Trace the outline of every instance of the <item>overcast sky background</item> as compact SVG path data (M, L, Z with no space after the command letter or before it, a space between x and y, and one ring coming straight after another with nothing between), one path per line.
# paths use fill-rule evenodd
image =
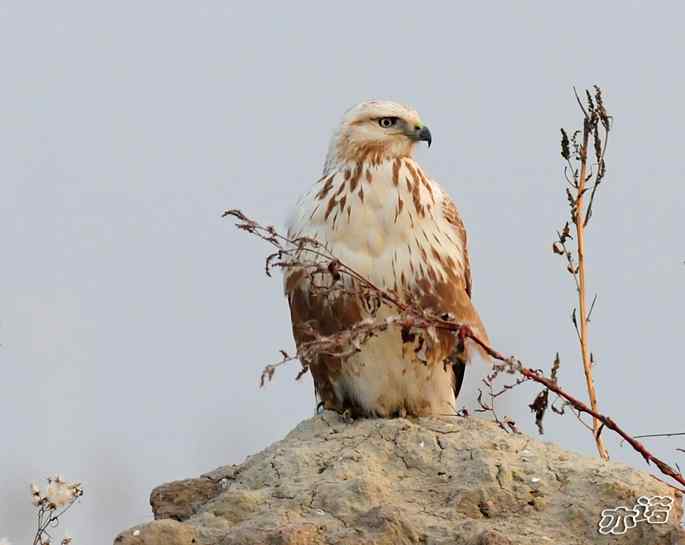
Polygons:
M581 119L570 88L602 84L615 125L607 153L609 171L588 233L589 287L599 295L590 330L601 408L634 433L683 431L682 358L685 258L683 214L685 91L682 3L598 2L456 2L438 7L412 2L334 3L122 2L4 0L0 5L0 385L0 535L25 544L34 525L28 483L56 472L84 482L86 496L64 521L78 544L110 543L118 531L151 518L147 497L154 486L233 463L279 439L315 409L310 377L294 383L295 366L279 373L266 390L256 388L261 368L293 345L281 281L263 276L264 245L239 232L219 213L234 206L266 222L281 225L297 197L319 177L330 134L346 108L366 98L390 98L413 105L433 131L434 147L418 149L418 161L454 196L470 231L475 300L497 349L520 356L529 366L548 369L557 350L562 355L561 383L585 398L576 340L569 318L576 293L560 259L550 251L554 232L567 217L559 149L559 126L577 127ZM572 416L548 415L545 439L593 455L593 440ZM530 434L536 433L527 406L538 388L525 385L499 403ZM667 459L685 466L681 441L662 439L647 443ZM606 432L611 457L647 470L641 459ZM482 366L470 370L464 399L471 403Z

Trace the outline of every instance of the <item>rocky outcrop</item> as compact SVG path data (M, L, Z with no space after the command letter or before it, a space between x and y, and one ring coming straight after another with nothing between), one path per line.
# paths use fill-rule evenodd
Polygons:
M122 532L115 540L116 545L398 545L409 544L436 545L563 545L597 543L648 545L685 544L685 535L679 525L683 515L681 494L647 474L625 465L573 454L522 434L507 434L492 423L476 418L432 418L347 421L334 413L327 412L301 423L285 438L240 464L222 467L200 477L163 485L152 491L151 502L156 520ZM655 510L646 521L643 512L630 510L641 496L673 498L667 522ZM622 507L627 509L609 513L603 522L604 532L613 528L614 534L604 535L598 533L602 510Z

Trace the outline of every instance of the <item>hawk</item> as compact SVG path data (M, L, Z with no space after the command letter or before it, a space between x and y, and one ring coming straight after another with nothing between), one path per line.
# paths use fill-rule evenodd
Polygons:
M317 240L336 258L379 287L441 315L448 313L459 323L468 325L479 339L488 342L487 333L471 300L472 285L465 227L455 205L443 189L429 177L412 157L417 143L424 141L430 147L433 136L416 111L395 102L375 100L363 102L347 111L331 139L322 177L300 198L287 224L289 238L305 237ZM331 354L318 354L309 364L317 396L324 408L369 417L454 415L465 367L477 345L470 340L460 344L453 333L441 331L424 357L420 357L418 347L408 347L400 327L390 327L364 342L354 354L344 358ZM386 304L371 310L353 290L330 291L327 295L311 288L312 276L295 266L286 268L284 286L290 309L294 338L298 346L312 339L312 331L327 336L347 329L365 318L382 318L398 313Z

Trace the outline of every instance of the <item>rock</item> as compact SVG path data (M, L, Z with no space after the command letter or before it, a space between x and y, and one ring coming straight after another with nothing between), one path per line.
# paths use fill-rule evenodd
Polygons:
M169 519L156 521L135 527L120 534L114 540L114 545L191 545L196 543L196 531L192 526L174 521Z
M508 434L492 423L476 418L362 419L351 423L334 413L328 412L300 423L287 437L236 466L224 466L198 478L164 484L153 491L151 501L156 520L121 533L115 545L187 544L218 545L496 545L619 543L623 545L671 545L685 541L685 534L679 525L683 515L682 494L646 474L622 464L576 455L522 434ZM640 496L667 496L674 499L666 524L640 522L621 535L601 535L598 531L602 510L625 506L631 508Z
M221 492L221 486L218 482L209 478L201 478L176 481L159 486L152 491L150 501L155 519L172 519L180 521L189 518L201 506Z

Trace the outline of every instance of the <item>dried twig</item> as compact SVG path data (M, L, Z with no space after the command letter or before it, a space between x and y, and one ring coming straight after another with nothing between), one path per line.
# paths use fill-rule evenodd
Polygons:
M637 435L633 437L637 438L650 438L665 437L684 436L685 432L678 432L674 433L669 433L655 434Z
M556 382L540 373L525 367L519 364L516 369L522 375L543 385L564 399L577 410L591 416L600 422L601 427L597 427L601 431L605 427L615 432L627 442L644 458L647 463L654 463L662 473L670 477L685 487L685 477L665 462L655 456L645 448L643 444L623 430L612 418L599 413L559 387ZM511 357L506 357L480 341L475 336L471 337L468 331L463 335L468 336L480 345L490 356L499 361L507 363L511 362Z
M223 216L232 216L238 220L237 227L262 239L277 247L276 258L269 257L272 266L287 267L298 266L309 271L310 278L328 275L330 282L321 284L321 290L335 291L340 280L335 281L337 276L351 278L358 282L357 288L362 299L371 297L376 301L382 301L396 311L395 315L379 320L369 319L360 321L351 329L329 336L317 336L314 330L310 331L315 339L301 344L295 357L282 352L282 361L265 370L266 378L262 374L262 381L271 379L277 366L297 358L303 363L303 369L299 377L308 369L308 363L315 354L332 354L344 358L358 351L363 343L376 333L391 327L401 328L403 338L422 336L430 339L438 330L451 332L456 335L459 343L464 343L467 339L477 344L486 353L493 358L491 378L499 373L520 374L523 378L497 392L492 392L492 399L527 379L537 382L553 392L579 414L584 413L599 421L598 432L606 428L615 432L640 453L647 463L654 463L661 472L685 486L685 476L652 454L635 438L626 433L614 420L598 412L564 390L557 384L558 363L553 368L552 377L546 377L541 370L526 368L516 357L503 355L480 339L469 327L458 323L450 315L436 315L421 308L412 302L402 303L392 292L379 288L331 255L319 242L306 239L290 239L276 232L274 228L261 226L238 210L227 210ZM516 431L515 423L505 419L502 423L512 431ZM313 262L302 256L313 254L318 259Z
M477 403L479 404L479 408L474 410L477 412L487 412L491 414L494 421L504 431L518 434L520 433L514 420L510 416L499 417L495 408L495 402L496 398L528 380L524 377L517 378L515 382L511 384L504 384L500 390L495 391L494 386L494 380L500 374L496 368L494 371L481 380L486 387L489 398L489 404L483 400L483 393L481 389L478 389Z

